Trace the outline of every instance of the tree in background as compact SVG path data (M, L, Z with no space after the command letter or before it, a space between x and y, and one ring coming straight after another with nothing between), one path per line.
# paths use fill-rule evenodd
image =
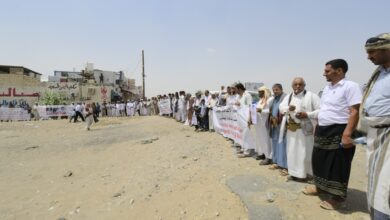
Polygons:
M59 105L63 103L64 103L65 98L63 94L51 92L47 92L47 90L44 94L43 98L41 100L42 103L46 105Z

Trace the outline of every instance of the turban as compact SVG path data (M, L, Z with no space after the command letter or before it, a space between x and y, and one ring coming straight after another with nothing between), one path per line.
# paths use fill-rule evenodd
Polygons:
M270 97L271 93L269 89L264 86L260 87L258 89L259 93L260 91L264 91L264 93L267 98Z
M366 41L365 48L367 50L387 49L390 49L390 33L384 33L374 37L370 38Z

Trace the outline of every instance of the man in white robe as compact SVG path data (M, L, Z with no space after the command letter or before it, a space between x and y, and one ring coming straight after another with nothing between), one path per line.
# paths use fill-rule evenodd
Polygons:
M127 116L133 116L133 111L134 113L133 107L133 103L130 101L128 101L126 105L126 108Z
M259 155L255 158L259 160L262 159L259 165L267 165L272 164L272 147L268 129L267 124L269 116L269 97L271 96L271 92L265 86L258 88L259 96L259 101L256 106L256 124L254 125L256 133L257 143L257 148L256 150Z
M217 101L216 94L212 94L208 104L208 108L209 114L208 112L209 120L209 130L210 132L214 132L213 115L213 109L216 105L218 100Z
M185 117L186 103L185 97L185 93L184 91L180 91L179 95L178 106L178 112L177 121L183 122L184 123L186 119Z
M243 141L242 150L238 153L238 157L241 158L249 157L253 156L255 146L253 146L255 142L254 140L249 137L253 137L251 135L251 131L249 128L249 109L252 104L252 97L246 90L243 84L238 82L235 86L235 87L239 96L238 100L235 104L238 108L242 108L243 110L245 109L247 117L245 120L247 122L247 126L244 130L242 135Z
M287 153L287 158L288 172L292 180L299 180L306 179L307 174L312 174L311 158L314 144L314 124L313 126L314 119L309 119L308 116L320 107L320 98L315 94L304 89L306 84L303 78L298 77L293 80L292 84L293 92L283 100L280 106L280 110L286 119L287 123L287 132L286 137L287 145L286 149Z

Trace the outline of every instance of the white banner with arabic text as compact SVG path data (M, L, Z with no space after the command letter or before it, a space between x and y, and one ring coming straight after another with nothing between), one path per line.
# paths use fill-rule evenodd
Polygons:
M252 135L251 129L248 127L249 113L249 107L225 106L220 107L213 107L213 119L214 127L217 132L222 134L223 136L234 140L234 142L242 146L246 149L250 149L254 148L256 143Z

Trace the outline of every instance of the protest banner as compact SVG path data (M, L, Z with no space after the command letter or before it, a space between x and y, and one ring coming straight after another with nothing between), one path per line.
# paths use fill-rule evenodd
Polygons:
M159 101L159 105L158 105L160 112L161 115L167 114L171 114L172 113L171 108L171 104L169 103L171 103L169 99L163 99Z
M28 112L28 111L22 108L15 108L1 107L0 110L0 120L5 121L17 121L30 120L31 116Z
M38 105L37 110L41 119L47 119L51 117L56 117L69 116L73 110L73 107L69 105L42 105L44 106L39 106Z
M243 138L249 136L246 134L250 131L248 127L249 109L248 107L226 106L221 107L213 107L213 119L214 127L217 132L221 134L225 137L232 139L238 144L243 145L252 144L249 138Z

